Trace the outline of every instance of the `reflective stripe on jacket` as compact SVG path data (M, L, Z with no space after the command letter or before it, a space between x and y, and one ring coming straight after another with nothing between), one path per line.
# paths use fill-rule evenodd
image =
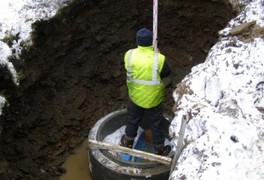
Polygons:
M130 50L126 53L124 58L126 71L127 71L127 81L128 93L131 100L136 104L141 107L146 108L150 108L154 107L158 105L162 102L164 94L164 85L160 77L160 73L162 69L164 62L165 58L163 54L158 53L154 53L152 46L144 47L138 45L138 48Z

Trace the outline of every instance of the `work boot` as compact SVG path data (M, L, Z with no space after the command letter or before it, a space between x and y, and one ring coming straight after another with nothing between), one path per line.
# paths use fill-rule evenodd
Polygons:
M129 137L128 137L124 134L121 139L121 146L131 148L133 147L134 139L131 138L130 140Z
M158 155L166 156L170 153L171 149L171 146L170 145L166 145L166 146L157 147L153 148L155 149L155 154Z

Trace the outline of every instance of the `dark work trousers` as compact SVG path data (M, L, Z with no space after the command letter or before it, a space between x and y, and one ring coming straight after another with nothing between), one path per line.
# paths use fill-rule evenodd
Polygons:
M149 122L152 132L152 136L153 142L154 147L160 147L164 145L164 139L165 141L164 134L164 130L162 121L164 120L163 111L163 103L162 103L155 107L148 109L143 108L139 106L138 106L129 99L128 102L128 106L127 110L128 120L127 120L125 132L127 136L131 138L135 138L137 135L138 126L144 114Z

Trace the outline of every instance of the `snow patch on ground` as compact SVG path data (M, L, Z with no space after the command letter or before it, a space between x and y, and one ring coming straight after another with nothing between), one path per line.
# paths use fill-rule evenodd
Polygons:
M182 85L189 89L191 93L182 95L179 86L175 91L173 96L179 109L189 116L189 121L186 129L185 138L185 147L181 155L177 164L177 171L173 172L171 179L179 179L181 178L194 179L264 179L264 158L263 154L264 146L264 116L262 110L264 103L264 75L263 68L264 42L263 38L256 38L247 43L242 42L235 36L228 36L229 31L234 27L243 23L255 20L257 24L263 27L264 23L264 2L260 0L250 2L245 8L236 18L232 19L227 27L220 32L221 37L210 51L205 63L199 65L193 68L191 73L184 79ZM178 115L181 111L178 111L172 123L175 127L179 125L180 120Z

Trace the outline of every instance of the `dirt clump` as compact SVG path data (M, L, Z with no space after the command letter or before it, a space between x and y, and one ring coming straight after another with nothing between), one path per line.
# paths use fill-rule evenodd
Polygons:
M251 21L247 23L243 23L237 26L230 30L229 35L233 36L237 36L239 40L240 40L246 43L250 42L255 38L264 38L264 27L262 27L257 24L256 25L256 21Z
M144 1L135 0L131 1L123 0L112 1L108 0L102 1L92 1L78 0L63 9L52 19L45 21L39 21L33 24L34 30L32 34L33 45L22 51L21 60L12 59L16 69L20 72L20 85L16 87L11 87L5 75L0 75L1 87L4 91L10 106L6 106L0 119L0 147L0 179L56 179L65 171L60 167L67 155L72 152L76 146L86 139L90 129L98 119L111 112L126 107L127 93L125 82L125 72L123 66L123 55L129 49L135 47L135 33L139 28L146 27L152 29L152 1L148 0ZM174 88L190 71L193 66L203 62L210 48L218 39L218 33L234 15L231 6L218 1L214 2L207 0L187 0L185 1L171 1L169 5L161 2L159 6L159 22L158 45L161 52L165 55L172 68L171 82L166 89L165 104L165 111L171 114L173 103L172 93Z

